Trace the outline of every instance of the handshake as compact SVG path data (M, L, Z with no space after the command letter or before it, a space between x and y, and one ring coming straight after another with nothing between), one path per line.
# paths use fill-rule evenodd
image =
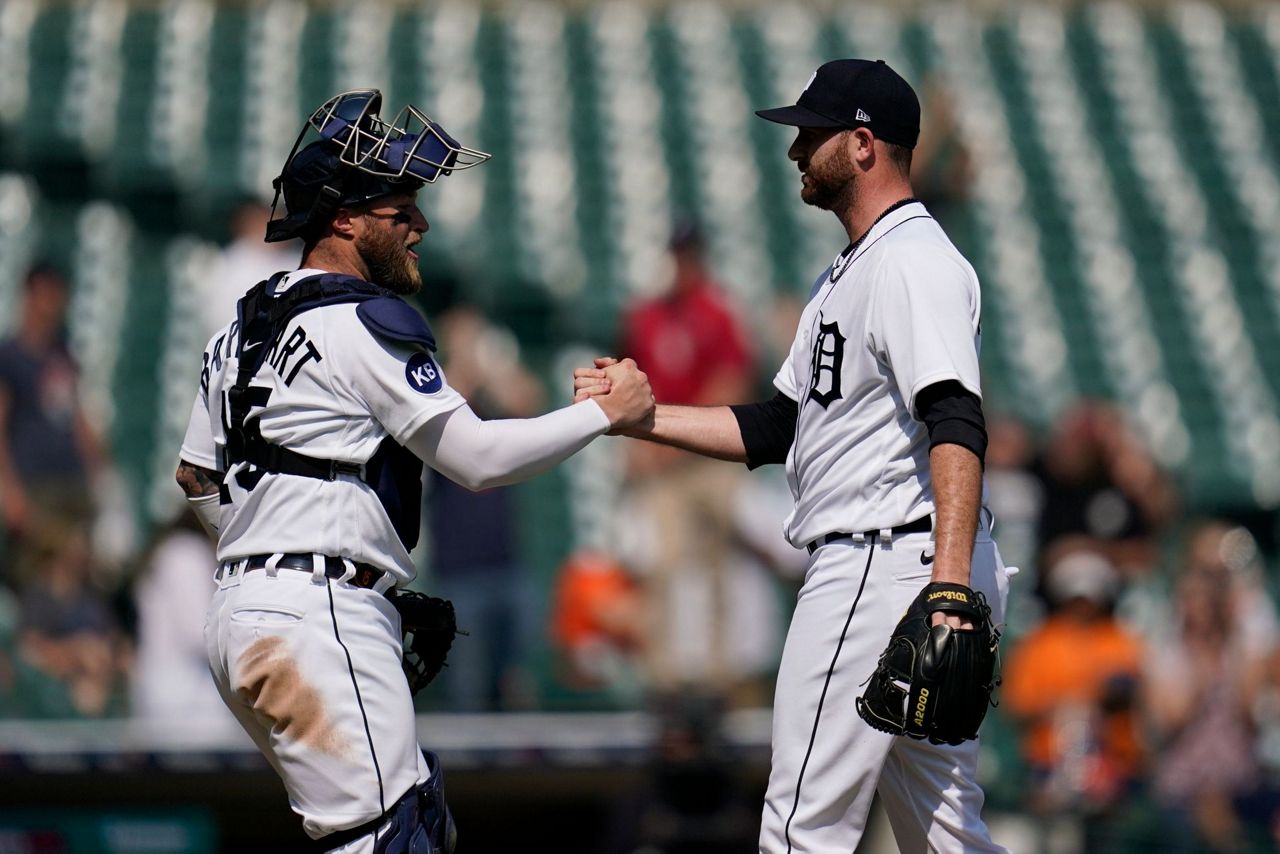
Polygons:
M648 432L653 427L655 400L647 376L632 359L601 358L594 360L595 368L579 368L574 370L574 404L593 398L609 418L611 435L624 434L636 435Z

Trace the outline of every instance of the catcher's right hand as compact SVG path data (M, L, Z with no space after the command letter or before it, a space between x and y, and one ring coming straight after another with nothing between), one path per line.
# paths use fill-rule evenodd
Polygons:
M862 696L855 701L858 714L873 728L889 733L954 745L976 737L999 678L996 672L999 632L990 622L990 609L982 594L960 584L930 583L921 591L895 629ZM955 614L972 623L973 629L958 629L945 625L930 626L932 615L940 610Z

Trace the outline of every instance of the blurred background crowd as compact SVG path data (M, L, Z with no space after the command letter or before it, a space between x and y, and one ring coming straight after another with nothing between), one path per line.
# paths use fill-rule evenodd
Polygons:
M1280 848L1280 215L1280 6L1267 3L876 5L825 3L366 3L6 0L0 14L0 722L137 719L167 726L227 723L206 672L202 628L214 557L170 480L205 344L247 286L297 262L298 247L262 244L270 183L306 111L344 87L381 86L390 105L414 102L463 141L496 154L485 170L427 188L423 307L438 337L445 373L484 418L525 417L568 402L571 368L604 353L636 357L662 402L693 404L762 400L786 352L809 284L844 244L829 218L800 205L785 132L752 119L750 109L790 101L820 61L837 56L883 56L917 86L925 111L914 186L982 279L988 499L1005 563L1018 567L1002 646L1004 686L984 732L990 810L1016 819L1027 851L1262 851ZM735 710L769 707L775 666L806 556L780 537L790 498L781 470L753 471L619 438L594 444L559 471L521 487L474 493L429 474L418 587L454 599L464 629L443 678L418 700L423 713L649 710L658 722L652 792L636 795L604 850L750 850L756 802L734 797L716 723Z

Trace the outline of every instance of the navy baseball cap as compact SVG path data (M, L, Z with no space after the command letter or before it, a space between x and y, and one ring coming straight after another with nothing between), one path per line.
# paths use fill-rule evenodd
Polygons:
M879 140L913 149L919 137L921 109L916 93L906 81L882 60L842 59L825 63L813 74L795 105L756 111L757 116L773 122L796 127L829 128L868 128Z

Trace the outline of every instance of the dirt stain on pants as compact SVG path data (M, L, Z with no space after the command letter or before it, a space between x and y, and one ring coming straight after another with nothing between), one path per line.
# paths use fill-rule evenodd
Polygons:
M283 637L264 637L254 642L240 657L241 673L237 692L256 711L274 721L278 731L290 740L304 744L318 751L339 757L347 756L349 747L346 738L336 729L326 712L318 692L303 679L296 663L285 653Z

